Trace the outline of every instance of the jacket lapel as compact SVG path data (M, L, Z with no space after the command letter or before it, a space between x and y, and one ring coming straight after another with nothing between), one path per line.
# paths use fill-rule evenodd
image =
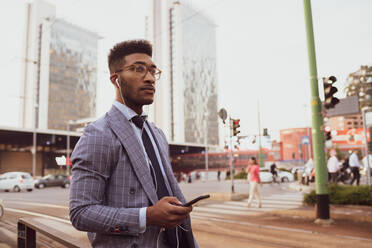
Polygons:
M168 151L168 144L158 129L154 127L155 126L151 123L147 122L150 130L158 148L161 157L165 172L167 176L173 195L177 197L182 203L186 203L186 200L173 174L173 171L170 162L169 158L164 157L167 156L165 155L169 156ZM194 247L194 239L192 233L193 232L186 232L185 234L187 237L190 247ZM185 220L183 224L184 228L191 230L191 222L190 217Z
M135 173L149 199L153 205L158 201L157 197L150 172L147 164L145 155L141 146L132 127L129 122L117 108L113 106L108 113L108 118L109 124L111 128L116 135L126 151Z
M165 157L169 155L167 150L168 144L162 137L158 130L154 127L152 123L147 122L150 130L158 148L164 169L169 183L174 197L175 195L180 201L184 203L186 202L184 197L174 177L169 158Z

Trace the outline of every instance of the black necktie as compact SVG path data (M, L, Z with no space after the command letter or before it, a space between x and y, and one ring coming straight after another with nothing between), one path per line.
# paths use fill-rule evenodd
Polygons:
M142 116L137 115L132 118L132 122L139 128L142 130L142 140L147 154L151 162L150 169L152 175L157 180L154 180L156 187L156 192L159 200L165 196L170 196L165 184L164 178L161 171L158 159L157 159L154 148L150 139L146 131L143 127L145 120ZM177 247L176 230L175 228L166 228L165 231L168 243L172 247ZM179 234L180 247L186 247L185 240L182 234L179 230L178 234ZM153 173L151 167L152 167L154 171Z

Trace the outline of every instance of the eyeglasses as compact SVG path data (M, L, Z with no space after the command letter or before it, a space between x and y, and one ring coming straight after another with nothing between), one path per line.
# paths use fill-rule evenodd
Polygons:
M115 72L117 73L125 70L129 70L134 72L138 74L141 77L145 77L145 76L149 71L151 75L154 76L155 80L159 80L161 75L161 70L155 67L151 67L144 64L133 64L131 65L123 68Z

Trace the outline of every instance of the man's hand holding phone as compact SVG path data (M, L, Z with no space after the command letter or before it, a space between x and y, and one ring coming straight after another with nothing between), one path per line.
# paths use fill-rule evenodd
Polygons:
M158 201L155 205L148 207L146 213L146 225L154 225L164 227L174 227L180 225L189 215L192 210L192 205L199 201L203 199L209 198L209 195L203 195L205 196L200 196L184 204L183 204L175 197L164 197Z
M192 207L183 207L181 202L175 197L164 197L159 200L156 204L147 208L146 213L146 226L152 225L164 227L175 227L179 225L188 217L190 212L192 211Z

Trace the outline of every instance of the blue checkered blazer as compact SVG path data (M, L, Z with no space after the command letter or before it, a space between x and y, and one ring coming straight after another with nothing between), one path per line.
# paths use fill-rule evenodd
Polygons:
M139 212L140 208L155 204L158 200L152 178L143 151L129 122L117 108L113 106L109 112L103 117L87 126L84 131L72 154L72 178L70 190L70 219L74 227L79 230L88 232L88 237L93 247L136 247L151 248L155 247L160 228L155 226L147 226L145 233L140 233L139 220ZM169 159L168 145L165 136L161 130L150 124L150 129L158 147L164 168L174 196L184 203L185 199L173 175ZM190 230L187 234L187 239L197 247L198 246L192 235L190 218L183 223L184 228Z

